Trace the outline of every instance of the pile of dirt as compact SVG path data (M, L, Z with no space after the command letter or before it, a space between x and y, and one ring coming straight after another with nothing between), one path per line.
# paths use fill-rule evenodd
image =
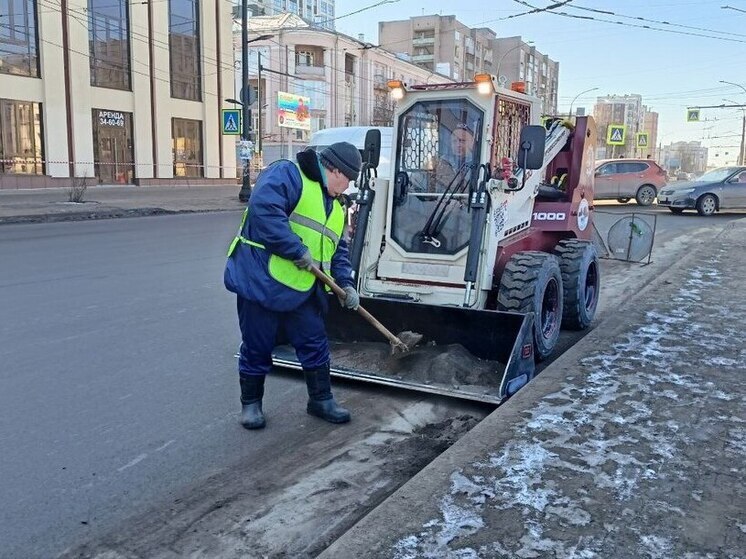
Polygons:
M462 386L480 386L494 389L499 385L505 365L496 361L479 359L460 344L455 344L439 346L432 343L421 347L417 347L402 355L392 356L389 344L385 343L365 342L367 343L332 343L332 361L334 366L372 373L393 379L458 388Z

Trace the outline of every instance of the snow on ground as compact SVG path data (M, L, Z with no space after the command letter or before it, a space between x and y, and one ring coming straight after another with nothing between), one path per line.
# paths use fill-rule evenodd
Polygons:
M729 441L718 450L732 454L734 465L742 464L746 451L746 432L742 419L727 412L734 404L743 409L743 393L729 392L724 375L746 371L746 353L732 343L742 338L746 309L722 298L727 289L720 267L728 254L721 248L713 257L688 272L681 284L658 290L638 323L616 339L610 351L602 350L580 361L578 373L568 378L563 389L541 399L512 429L515 435L493 454L452 474L450 492L440 499L440 514L423 525L421 531L398 540L391 552L396 559L549 556L587 558L608 556L607 536L625 533L625 550L631 556L660 558L678 555L670 534L686 520L688 506L681 503L675 490L685 484L693 486L684 496L696 505L704 495L690 475L699 465L689 451L702 443L701 434L719 421L725 426ZM505 522L504 529L495 530L495 524ZM495 542L495 533L505 535Z

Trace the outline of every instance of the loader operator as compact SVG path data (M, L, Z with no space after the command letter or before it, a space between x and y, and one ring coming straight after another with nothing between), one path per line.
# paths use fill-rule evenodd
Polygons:
M329 273L347 294L341 305L354 310L359 306L359 297L355 289L344 233L346 212L338 198L357 177L362 167L361 153L350 143L338 142L317 153L311 149L298 153L296 162L282 160L272 165L259 175L241 222L238 234L230 246L224 277L225 288L237 295L237 310L242 339L238 363L242 410L241 423L246 429L258 429L266 426L262 406L265 378L272 366L272 355L279 334L285 337L294 348L302 366L309 396L307 412L333 423L344 423L350 421L350 413L338 405L330 390L330 353L324 322L328 301L326 290L309 270L315 265Z
M451 149L450 153L445 155L440 158L436 166L436 175L437 191L442 194L458 173L459 177L455 182L453 187L458 188L461 181L468 182L469 170L466 166L472 164L475 139L474 135L467 125L462 123L458 125L451 133L450 141Z

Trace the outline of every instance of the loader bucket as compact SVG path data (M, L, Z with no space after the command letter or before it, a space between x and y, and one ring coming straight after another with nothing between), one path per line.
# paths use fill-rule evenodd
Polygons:
M404 331L417 332L425 337L410 353L392 357L388 341L357 313L340 308L336 300L330 302L327 329L332 354L331 367L334 376L424 392L490 403L499 403L516 391L533 377L532 316L514 313L429 305L382 298L362 298L361 303L368 311L395 334ZM275 366L301 369L293 349L288 346L278 346L273 356Z

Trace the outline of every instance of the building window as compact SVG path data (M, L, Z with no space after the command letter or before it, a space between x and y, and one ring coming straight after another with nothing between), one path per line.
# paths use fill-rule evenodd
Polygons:
M171 96L175 98L198 101L202 99L201 84L200 26L199 15L200 0L169 0L169 35Z
M315 66L314 59L314 52L302 51L296 51L296 65L303 66Z
M296 79L294 93L298 95L310 98L310 109L314 111L319 110L325 110L327 107L327 100L329 96L329 85L326 81L306 80Z
M129 21L128 4L126 0L88 0L91 85L95 86L126 90L131 90Z
M202 121L174 118L172 121L172 134L174 169L174 176L179 177L200 177L204 176L203 158L202 151Z
M42 146L41 105L37 103L0 99L0 173L27 174L44 174Z
M39 77L36 5L36 0L0 0L0 73L19 75L33 77Z

